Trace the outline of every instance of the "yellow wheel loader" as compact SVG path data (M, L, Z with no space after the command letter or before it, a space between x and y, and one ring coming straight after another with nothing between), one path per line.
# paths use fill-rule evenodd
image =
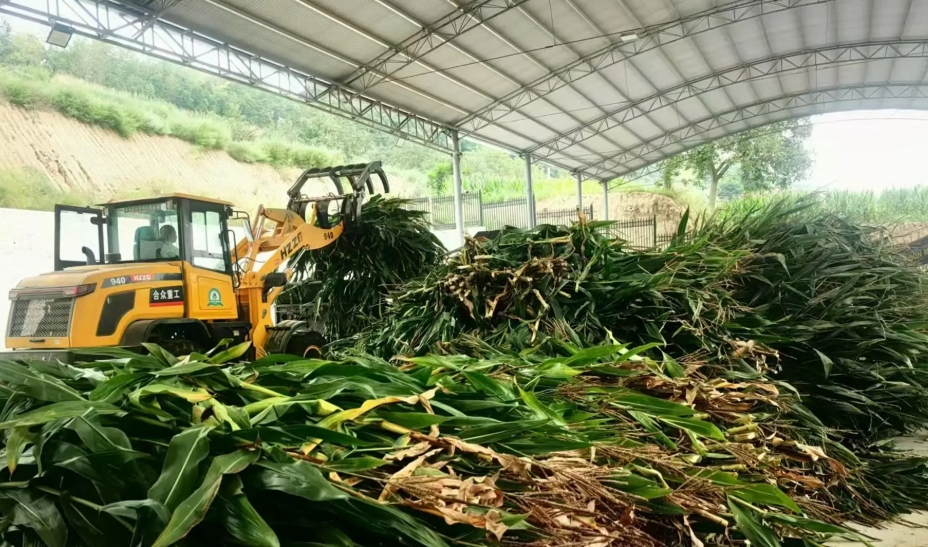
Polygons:
M275 322L273 304L292 274L286 267L289 258L304 249L317 249L332 244L347 231L358 228L365 191L374 193L373 176L379 178L385 193L390 189L380 162L305 170L290 189L287 209L259 209L253 220L224 201L182 194L107 203L95 209L60 205L55 208L54 272L26 279L10 292L11 307L4 358L71 361L75 350L83 348L116 347L141 348L143 343L156 343L177 354L207 351L223 340L251 341L255 356L279 353L309 355L318 352L325 335L320 329L301 321ZM322 197L307 197L302 191L305 184L317 178L333 182L336 192ZM241 220L241 240L230 226Z

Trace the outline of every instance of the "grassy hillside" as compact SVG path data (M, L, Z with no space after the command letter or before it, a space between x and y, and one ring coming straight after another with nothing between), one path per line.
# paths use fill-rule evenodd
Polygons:
M47 49L38 37L13 31L0 20L0 99L23 108L53 110L79 121L111 130L128 139L138 134L172 136L207 150L220 150L241 162L301 168L378 159L383 160L389 174L407 184L406 195L440 195L450 193L450 159L447 154L423 147L286 99L165 62L155 60L99 42L75 37L67 50ZM465 140L462 165L465 191L482 191L487 202L523 197L524 193L524 162L512 155ZM562 195L568 198L575 192L575 180L567 173L538 165L533 172L538 199ZM602 191L595 182L585 184L585 192Z

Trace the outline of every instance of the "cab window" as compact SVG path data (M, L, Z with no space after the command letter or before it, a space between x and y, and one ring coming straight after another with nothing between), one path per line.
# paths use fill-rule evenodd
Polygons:
M108 237L110 253L120 253L120 262L129 262L140 261L144 262L176 260L180 257L179 230L178 216L176 204L172 199L157 202L111 207L108 214Z
M211 208L196 206L191 206L191 261L194 266L221 272L227 272L227 266L222 218L220 211Z

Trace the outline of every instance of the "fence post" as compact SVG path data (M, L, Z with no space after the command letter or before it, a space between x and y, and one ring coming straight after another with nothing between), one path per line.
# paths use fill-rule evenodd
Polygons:
M652 238L653 244L652 246L656 247L657 245L657 216L653 214L652 219Z
M479 226L483 227L485 226L484 221L484 213L482 197L482 189L478 190L477 197L477 203L479 214Z

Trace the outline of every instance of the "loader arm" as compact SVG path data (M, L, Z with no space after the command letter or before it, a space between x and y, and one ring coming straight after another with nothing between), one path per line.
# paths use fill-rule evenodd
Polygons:
M267 340L268 329L274 322L271 307L293 274L288 267L280 278L279 270L291 257L303 250L319 249L335 242L344 232L344 223L340 222L327 228L317 225L317 207L313 206L313 216L308 222L289 209L259 209L254 228L256 237L251 242L246 238L237 245L237 252L242 269L239 274L238 300L252 326L252 341L255 348L263 348Z
M280 268L293 256L302 250L318 249L334 243L346 230L359 226L365 191L374 193L373 177L379 179L386 194L390 191L387 178L379 161L369 163L310 169L305 170L288 192L289 201L285 209L270 209L260 208L250 229L251 235L239 242L235 249L237 291L237 301L242 312L241 317L250 321L253 345L260 356L264 353L275 318L271 307L292 275L290 268L280 273ZM333 183L336 191L321 197L309 197L303 194L303 189L310 180L324 180ZM334 202L339 205L337 219L330 215L329 206Z

